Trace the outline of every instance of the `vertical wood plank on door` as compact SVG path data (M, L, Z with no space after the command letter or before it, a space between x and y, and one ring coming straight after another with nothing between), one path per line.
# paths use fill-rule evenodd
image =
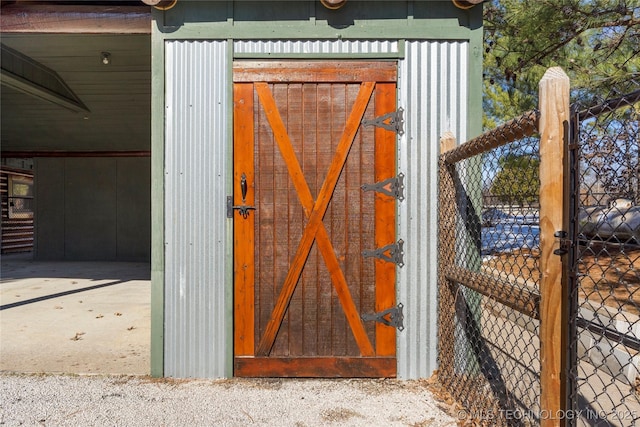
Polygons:
M353 302L359 314L361 313L361 286L362 273L360 259L361 235L360 230L361 226L360 213L362 209L360 196L361 174L361 161L363 146L363 129L361 126L356 137L356 141L352 148L342 175L345 190L344 194L342 220L344 224L342 238L344 242L344 250L339 254L340 266L344 273ZM350 331L347 331L346 353L350 355L358 354L359 350ZM349 101L355 97L351 88L355 85L349 85L348 95ZM365 118L370 110L369 106L365 112ZM370 341L373 337L367 334ZM367 332L366 325L362 324Z
M318 144L316 149L315 170L314 178L316 190L312 193L315 200L322 185L323 178L328 170L333 154L331 140L333 129L331 101L332 91L331 84L323 83L317 85L318 112L317 117L319 125L317 129L318 135ZM333 332L332 327L332 303L333 289L328 271L319 253L317 258L318 272L318 354L325 356L332 355ZM326 227L329 239L334 240L330 227Z
M293 83L287 85L287 99L286 103L287 113L287 132L291 141L296 159L300 162L303 156L303 122L302 99L302 83ZM303 307L304 289L302 281L300 281L294 292L289 305L288 314L288 322L289 336L288 348L290 356L299 356L303 354L303 345L305 327ZM294 254L298 243L301 239L304 227L303 221L304 213L301 207L301 200L294 184L288 179L288 192L287 213L289 228L289 255Z
M375 198L375 242L375 247L379 248L395 242L396 238L395 221L396 202L394 198L377 192ZM375 183L395 176L396 133L376 126L375 147ZM396 264L381 260L375 260L376 280L376 313L395 306L395 278ZM376 118L396 110L396 101L395 84L381 83L377 85L375 109ZM395 328L376 322L376 354L383 356L395 355Z
M234 215L234 246L235 250L234 263L234 306L235 314L234 337L235 355L242 356L254 354L254 233L255 211L250 213L248 217L244 219L237 210ZM253 153L254 145L253 108L253 84L235 84L234 90L234 205L240 205L244 203L251 205L255 203L253 190L254 174ZM243 203L240 187L242 173L246 175L249 185L246 199Z
M335 253L339 256L344 252L344 174L341 174L337 182L324 222L331 231L332 241ZM332 89L333 105L331 119L332 128L331 143L331 150L334 154L344 131L344 127L353 102L349 97L348 84L333 84ZM334 288L332 300L332 333L333 339L332 346L334 355L341 356L349 355L347 351L347 341L352 335L349 330L341 303Z
M317 245L314 245L308 258L300 283L303 293L303 314L304 334L302 342L303 354L316 357L319 353L318 348L318 338L319 334L318 323L318 309L319 293L317 284L319 255L317 249ZM317 84L304 84L302 92L302 119L304 124L302 130L302 147L301 166L312 198L314 201L317 193L316 174L316 147L318 140L316 131L318 110L317 105ZM307 222L303 215L303 222L302 227L306 226Z
M366 258L362 257L362 251L374 249L375 245L375 195L371 192L365 193L359 186L360 202L357 213L360 224L359 230L361 245L356 255L361 267L361 273L358 279L361 297L361 304L360 313L371 313L375 311L376 286L374 262L372 258ZM360 165L361 173L360 186L364 184L371 184L375 182L375 132L373 127L361 126L360 131L360 140L361 150ZM375 322L364 322L371 342L375 344ZM367 119L374 119L377 94L372 100L366 114ZM379 88L376 84L376 93Z
M259 222L256 229L258 251L259 255L256 259L257 270L256 279L257 296L256 327L256 337L260 337L263 333L265 328L276 297L274 270L273 266L276 261L274 246L275 205L274 184L274 165L276 152L271 142L272 136L270 127L256 94L254 97L254 114L256 118L256 127L255 154L257 163L255 172L258 177L257 190L260 196L257 200L258 206L258 216Z
M270 146L274 148L274 239L275 264L274 269L274 287L276 299L274 305L285 281L290 262L295 254L297 242L292 242L289 233L288 213L289 209L289 195L290 179L287 169L286 162L277 148L272 130L269 141ZM289 342L290 310L287 310L272 349L272 356L289 356ZM275 103L282 118L285 128L289 122L288 93L288 84L274 84L271 88Z

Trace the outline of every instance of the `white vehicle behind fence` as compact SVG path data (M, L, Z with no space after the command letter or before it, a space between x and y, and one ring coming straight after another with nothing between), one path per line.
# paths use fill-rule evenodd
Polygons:
M607 206L594 206L581 208L579 212L579 223L581 233L590 238L599 238L605 240L610 239L614 239L620 242L629 242L634 239L636 244L640 244L640 206L634 206L630 200L626 199L616 199Z

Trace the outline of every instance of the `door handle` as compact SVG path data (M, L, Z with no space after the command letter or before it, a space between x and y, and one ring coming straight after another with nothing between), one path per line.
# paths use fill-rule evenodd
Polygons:
M245 173L243 172L241 176L240 182L240 186L242 201L242 205L234 206L231 207L232 210L238 210L244 219L248 218L250 210L256 210L255 206L246 206L246 198L248 190L247 178Z
M246 197L248 189L246 175L243 171L241 178L240 183L242 199L244 205L246 201Z

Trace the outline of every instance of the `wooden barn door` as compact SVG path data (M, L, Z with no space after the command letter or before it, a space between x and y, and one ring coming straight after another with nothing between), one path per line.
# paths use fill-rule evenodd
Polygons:
M392 377L396 375L395 328L379 322L363 321L361 317L384 311L395 306L395 263L365 252L395 243L396 198L379 191L365 191L361 188L395 176L396 133L383 127L364 124L396 110L396 64L389 62L335 62L236 62L234 66L234 365L236 376L322 377Z

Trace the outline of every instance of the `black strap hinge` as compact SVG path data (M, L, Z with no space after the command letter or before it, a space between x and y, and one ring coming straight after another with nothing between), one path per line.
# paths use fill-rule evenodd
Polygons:
M404 254L403 249L404 242L401 238L398 242L384 246L384 247L376 249L369 251L366 250L362 252L362 256L366 258L370 257L379 259L397 264L400 268L404 266L403 257Z
M395 307L390 308L377 313L369 314L362 314L360 318L364 321L375 321L383 324L389 326L394 327L401 331L404 329L403 320L404 319L403 312L403 305L404 304L400 303Z
M365 184L361 186L363 191L375 191L396 198L397 200L404 201L404 173L399 173L396 177L392 177L374 184Z
M374 126L382 128L396 133L399 135L404 135L404 123L403 114L404 110L401 106L397 111L391 112L378 117L371 120L363 120L362 123L363 126Z

